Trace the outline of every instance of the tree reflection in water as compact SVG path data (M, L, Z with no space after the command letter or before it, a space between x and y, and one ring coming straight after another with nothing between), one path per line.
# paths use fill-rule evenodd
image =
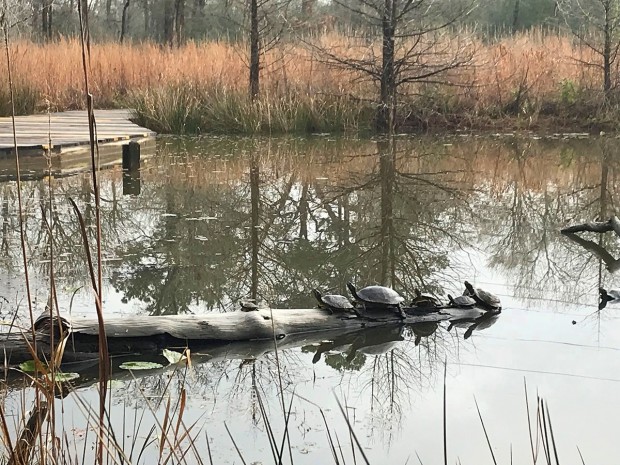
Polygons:
M462 278L476 275L467 254L478 253L489 257L487 265L510 278L516 297L537 298L555 293L560 300L577 302L609 278L593 256L556 233L564 225L606 217L615 212L619 155L613 140L564 141L511 138L383 139L376 141L348 139L161 139L157 156L142 168L140 196L120 196L123 175L117 169L103 173L102 216L107 285L120 295L105 307L107 312L141 312L152 315L236 310L240 298L253 298L276 307L304 308L316 305L309 291L314 288L345 294L345 283L390 285L409 298L417 288L442 295L444 286L461 287ZM336 383L354 385L357 397L372 405L372 426L389 432L396 428L412 392L433 386L443 360L457 357L461 344L444 325L426 324L361 332L280 353L280 374L285 390L300 383L312 383L319 365L336 374ZM256 392L272 393L278 367L270 351L257 359L220 360L195 367L190 386L206 396L226 390L233 404L246 406L255 421L259 421ZM89 224L93 222L92 196L84 175L58 181L54 210L54 242L60 288L66 295L86 283L86 275L78 227L65 197L76 198ZM0 297L7 297L19 283L20 258L14 183L0 184L0 266L14 288L0 287ZM25 181L27 247L36 279L43 283L47 275L44 252L51 238L42 221L39 205L46 198L43 181ZM460 335L468 338L497 320L491 317L483 321L465 321ZM161 394L164 383L159 377L141 379L139 387ZM613 239L600 237L601 244L615 257L620 251ZM79 295L73 312L92 312ZM128 399L138 399L135 390L127 389Z

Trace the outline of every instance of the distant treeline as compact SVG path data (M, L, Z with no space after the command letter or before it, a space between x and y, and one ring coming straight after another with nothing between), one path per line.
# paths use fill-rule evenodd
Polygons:
M21 36L42 41L52 40L61 36L73 36L79 34L78 2L83 1L88 11L91 33L93 40L148 40L164 44L181 44L188 40L236 39L246 34L250 20L247 0L90 0L9 0L12 22L19 25L19 32ZM482 33L491 36L519 31L535 26L547 25L556 26L563 24L557 0L478 0L464 21L477 26ZM358 29L367 27L368 23L362 15L356 13L355 1L283 0L262 0L257 6L277 11L276 17L282 24L290 26L294 31L314 31ZM467 3L460 0L449 0L450 4ZM589 0L594 3L600 0Z
M13 0L12 8L0 14L0 25L9 30L16 113L83 107L79 47L79 10L92 40L90 73L97 107L134 107L140 122L159 132L188 133L269 133L359 131L391 133L397 130L512 128L519 129L618 130L620 118L620 0L329 0ZM0 114L10 114L7 73L0 73Z

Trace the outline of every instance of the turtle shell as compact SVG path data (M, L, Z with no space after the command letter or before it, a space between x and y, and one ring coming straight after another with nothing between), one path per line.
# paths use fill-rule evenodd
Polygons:
M345 296L328 294L329 295L322 295L317 289L313 289L312 293L319 303L319 306L323 308L327 307L329 309L353 309L353 304Z
M383 286L368 286L357 291L355 287L350 283L347 285L356 299L366 303L385 305L397 305L403 302L404 298L391 288Z
M326 305L332 308L339 309L351 309L354 307L347 297L340 295L323 295L321 301Z
M251 311L255 311L259 309L258 305L254 299L241 299L239 303L241 307L241 310L247 312Z
M438 298L431 294L422 293L419 289L415 289L416 297L412 301L410 305L420 307L437 307L442 305Z
M451 306L455 307L464 308L470 308L476 305L476 300L472 297L468 295L462 295L454 297L452 297L449 293L448 296Z
M495 309L501 308L501 303L500 299L496 295L492 293L479 288L476 288L467 281L465 281L466 293L463 295L469 296L475 299L477 303L490 308Z

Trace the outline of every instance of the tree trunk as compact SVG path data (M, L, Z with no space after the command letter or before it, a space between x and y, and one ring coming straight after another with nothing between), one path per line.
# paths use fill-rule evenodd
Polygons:
M149 31L150 31L150 9L149 0L143 0L142 3L144 19L144 35L147 39L151 35Z
M112 24L112 14L111 10L112 0L106 0L105 8L106 18L106 22L109 28Z
M512 27L512 33L516 32L518 24L519 16L520 4L520 0L515 0L514 9L513 8Z
M260 170L257 155L253 153L251 158L250 177L251 207L251 260L251 298L257 300L259 278L259 248L260 244L259 235L260 203Z
M395 4L397 0L385 0L382 24L383 41L382 52L382 66L380 100L376 124L378 132L392 134L394 131L395 121L396 93L395 70Z
M164 7L163 30L163 42L172 48L174 45L174 37L175 39L174 30L175 21L174 18L174 7L172 3L173 0L164 0Z
M312 16L314 8L315 2L317 0L302 0L301 5L301 13L302 19L306 20L310 18Z
M127 15L131 0L125 0L125 1L122 12L120 40L121 45L124 41L124 39L126 34L127 20Z
M604 89L605 98L608 99L611 89L611 76L612 54L611 50L612 48L612 21L611 2L605 2L605 22L604 29L603 62L604 84Z
M185 0L175 0L175 22L176 44L179 48L184 42L184 36L185 14Z
M260 52L259 43L260 38L259 35L258 12L258 0L250 0L250 63L249 84L250 100L255 101L259 95L259 73L260 69L259 52Z
M390 137L387 141L382 141L378 142L379 154L381 189L381 226L380 233L382 250L381 271L381 284L394 286L395 273L394 266L395 260L393 211L395 176L395 163L394 138Z
M42 3L41 16L41 35L43 40L47 42L51 40L52 36L52 10L53 6L52 2L45 1Z
M304 240L308 240L308 225L309 209L308 194L309 190L308 183L304 181L298 206L299 216L299 238Z

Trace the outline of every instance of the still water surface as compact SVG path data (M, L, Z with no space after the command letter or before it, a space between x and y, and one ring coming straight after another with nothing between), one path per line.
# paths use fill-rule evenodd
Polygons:
M376 337L380 344L370 345L370 336L343 344L317 356L317 345L279 350L280 374L272 350L252 361L231 355L195 365L187 375L165 373L113 382L111 416L116 431L127 443L144 441L156 415L161 423L164 409L157 407L157 396L168 390L174 400L183 387L189 396L184 424L195 425L197 454L208 464L204 433L208 433L215 463L241 463L224 426L224 421L248 462L273 462L258 399L264 402L279 445L283 427L279 376L287 405L293 398L289 426L294 464L334 463L321 410L346 462L353 463L350 434L335 399L342 401L371 464L443 462L444 360L447 364L446 395L448 463L478 464L493 463L474 402L476 398L498 463L528 463L531 459L524 386L526 381L533 416L537 394L548 402L560 461L580 463L578 447L587 463L616 464L620 404L616 396L620 381L620 326L617 306L597 311L598 286L615 287L618 280L606 270L617 265L609 257L606 263L559 233L560 227L616 214L620 148L615 139L503 137L396 138L395 142L317 137L305 139L160 138L156 155L144 163L138 179L124 178L121 170L105 170L101 175L106 314L156 315L234 311L240 298L254 297L276 308L308 308L316 305L309 291L314 287L344 293L349 279L359 285L383 283L410 297L416 287L441 295L461 293L466 279L501 296L504 310L495 323L464 338L467 328L388 328ZM53 210L55 270L61 308L77 317L94 313L79 230L67 198L74 198L92 225L94 213L88 175L55 180ZM0 314L10 320L16 307L25 310L15 183L0 183ZM47 207L47 180L25 182L27 246L36 307L42 309L47 300L50 237L40 212ZM77 397L96 406L96 390L86 385L64 399L63 426L80 448L95 440L94 432L84 439L85 421ZM620 252L616 237L583 235L616 257ZM5 399L9 413L20 409L21 394L12 391ZM151 464L159 452L153 444L140 461ZM198 462L191 452L187 463Z

